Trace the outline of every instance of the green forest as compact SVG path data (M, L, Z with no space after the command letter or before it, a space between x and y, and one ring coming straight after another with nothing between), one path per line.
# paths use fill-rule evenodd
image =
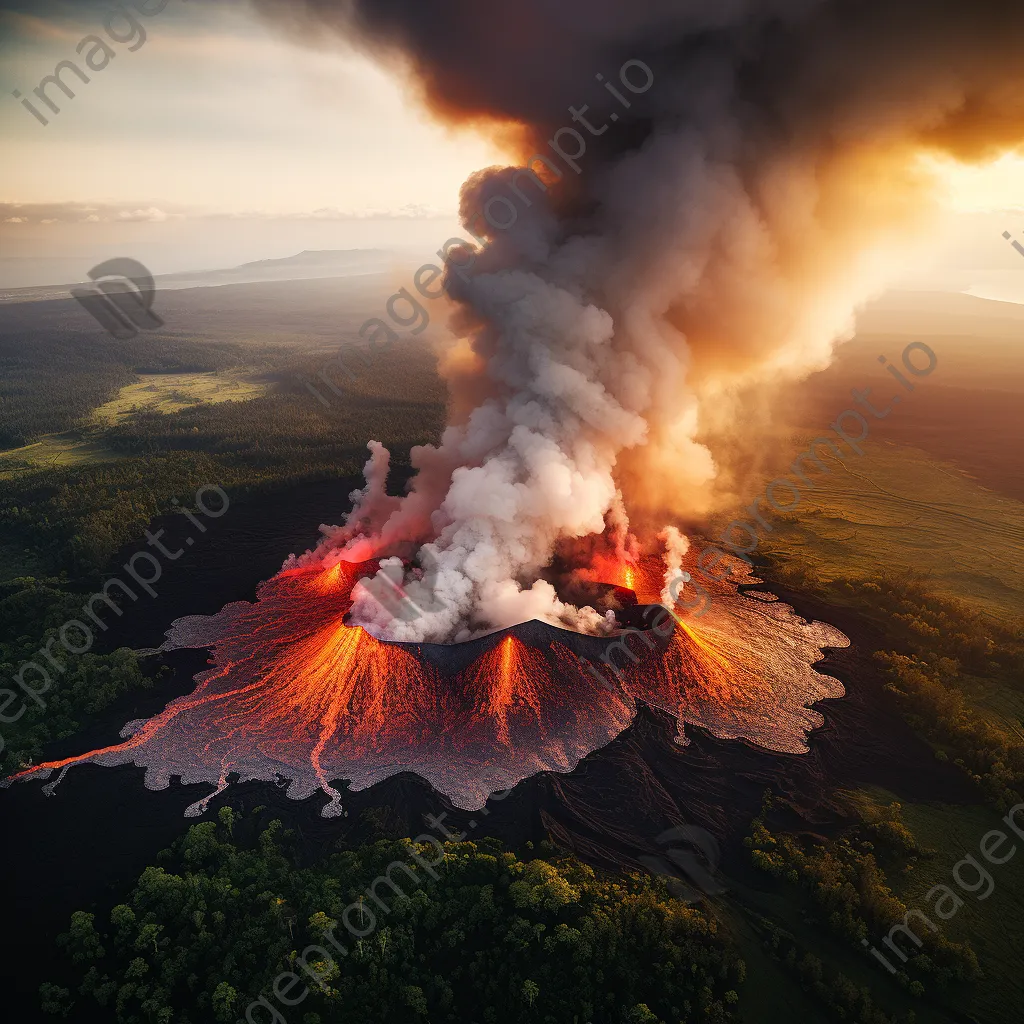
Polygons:
M11 354L22 349L0 334L0 408L7 419L0 422L0 448L6 439L12 448L64 430L90 440L100 454L72 463L40 466L0 452L0 533L7 547L27 548L44 562L45 572L92 580L119 548L139 537L152 517L173 511L173 498L189 507L199 486L220 485L237 501L298 483L358 474L367 460L367 440L378 439L392 450L395 465L407 463L411 447L437 441L444 422L446 394L428 347L384 349L358 367L354 381L321 356L279 347L220 343L203 347L191 342L161 343L159 360L153 354L152 341L112 342L90 349L83 341L67 342L67 349L32 359ZM89 422L90 413L142 373L220 370L238 366L265 375L270 391L249 401L199 404L175 413L141 412L124 422L102 426ZM326 408L300 381L313 380L330 405ZM317 377L326 371L338 394Z
M367 909L364 939L347 939L348 953L328 963L319 953L302 974L309 995L284 1018L309 1024L337 1020L486 1022L550 1021L637 1024L690 1020L733 1021L745 972L743 962L721 941L714 919L669 897L662 883L643 877L604 876L548 846L518 857L494 841L445 842L435 879L423 870L393 871L394 887L377 887L378 901L371 903L366 890L393 865L411 864L412 843L383 840L333 855L312 867L299 867L289 852L290 837L279 821L240 820L226 807L216 821L195 825L141 877L125 903L114 907L106 921L79 912L60 941L83 975L78 997L94 1001L119 1024L237 1021L261 994L273 1003L272 982L281 973L302 970L297 961L337 923L345 908L363 898ZM60 1014L73 996L68 989L50 982L42 995L49 1011Z

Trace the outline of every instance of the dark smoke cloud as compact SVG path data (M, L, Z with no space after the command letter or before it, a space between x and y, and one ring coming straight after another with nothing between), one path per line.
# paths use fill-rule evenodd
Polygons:
M752 128L758 121L764 134L820 131L835 118L843 131L878 131L878 119L900 121L909 113L924 137L960 148L1020 141L1024 99L1021 94L1020 46L1024 39L1024 5L1007 0L643 0L522 0L516 3L486 4L470 0L255 0L256 7L299 32L313 33L325 26L378 50L410 58L432 101L455 117L494 114L545 127L563 122L567 105L578 101L582 88L596 71L617 68L630 57L652 60L694 91L689 100L677 95L679 114L724 87L736 113L745 108Z
M566 0L560 3L535 0L506 4L459 2L329 2L283 3L276 0L256 0L256 7L286 23L293 31L310 33L324 25L375 50L410 59L432 102L456 118L495 114L533 124L564 121L565 106L579 98L580 89L602 67L619 67L624 60L635 57L638 39L656 38L660 29L678 20L676 0L658 0L641 6L641 12L625 12L619 0Z
M466 351L452 363L453 420L440 449L420 452L416 490L396 506L375 502L370 487L360 516L373 524L371 542L430 541L452 614L427 616L402 638L451 639L534 615L560 622L573 615L536 579L555 549L621 522L623 506L653 539L662 527L703 513L728 485L732 454L757 441L757 411L770 403L750 391L821 368L851 329L856 306L884 287L937 207L934 179L919 157L930 152L977 160L1024 143L1024 4L990 0L541 0L488 4L474 0L256 0L264 14L320 45L333 33L413 73L432 109L449 120L519 125L526 159L572 119L568 107L590 104L595 134L578 123L588 151L555 188L535 199L508 231L481 228L481 205L509 187L510 171L497 167L473 176L463 189L462 219L490 242L471 279L449 274ZM654 86L623 108L594 78L599 73L616 85L624 61L643 61L654 72Z

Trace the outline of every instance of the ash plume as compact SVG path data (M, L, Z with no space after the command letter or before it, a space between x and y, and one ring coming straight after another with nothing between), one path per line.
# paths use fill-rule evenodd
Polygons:
M400 543L429 544L444 605L413 622L387 622L369 601L356 600L355 617L380 635L403 640L454 641L534 617L600 632L608 623L564 604L538 575L561 542L622 529L623 503L637 531L653 540L664 524L692 522L730 489L734 454L756 437L753 391L821 369L851 330L856 307L882 289L937 210L936 186L920 157L930 153L977 161L1020 146L1024 140L1024 4L985 0L547 0L487 5L462 0L257 0L256 7L289 30L322 44L325 27L408 73L437 117L485 126L516 140L523 161L541 152L559 172L535 163L545 186L526 186L512 225L499 231L483 214L494 197L512 195L513 169L495 167L474 175L462 189L462 221L486 246L469 273L452 263L446 277L461 348L448 362L453 414L440 446L413 452L418 474L407 497L389 500L378 479L383 457L375 454L366 495L347 524L324 542L364 558ZM570 126L586 144L578 159L555 161L549 140Z

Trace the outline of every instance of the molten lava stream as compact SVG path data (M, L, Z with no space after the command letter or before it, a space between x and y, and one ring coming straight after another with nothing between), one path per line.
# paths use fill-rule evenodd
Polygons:
M488 646L464 670L446 674L424 659L418 648L382 642L345 621L355 580L374 573L378 564L329 563L292 567L260 586L256 604L238 603L211 617L190 617L176 621L164 649L210 647L213 667L198 675L195 693L175 700L155 718L125 726L123 743L24 771L19 779L59 772L82 762L144 766L148 788L165 789L175 775L187 783L210 782L216 789L185 812L199 815L231 779L289 782L288 795L301 800L321 790L328 798L325 816L343 814L338 780L358 791L405 770L417 773L462 808L479 809L493 792L508 788L542 770L569 772L589 753L606 745L632 723L638 699L678 717L681 743L687 721L724 738L746 738L774 750L805 751L807 732L822 721L806 704L843 693L840 683L811 669L824 644L843 646L848 642L836 629L797 618L787 606L740 597L734 585L719 584L706 614L678 625L663 656L648 633L645 651L619 675L568 650L550 627L549 639L527 644L513 631ZM617 567L619 583L632 583L646 599L660 586L663 570L647 560ZM629 637L632 651L646 642Z
M626 690L634 697L675 716L679 722L678 742L686 744L684 723L697 724L721 739L745 739L771 750L798 753L807 752L807 733L823 724L822 716L808 706L821 699L842 697L846 690L838 680L813 670L825 646L846 647L850 642L841 632L826 624L802 620L790 607L763 594L761 600L738 592L738 587L758 582L742 562L733 559L725 563L730 572L727 580L707 579L695 563L685 567L700 584L708 599L698 602L695 615L682 604L675 606L676 629L661 660L653 666L649 658L622 676Z
M538 652L529 649L514 636L508 635L490 651L475 661L466 672L466 683L473 702L466 741L502 747L511 750L523 740L525 746L531 740L545 737L543 698L543 679L550 673L546 663ZM512 735L513 728L516 734L514 743Z

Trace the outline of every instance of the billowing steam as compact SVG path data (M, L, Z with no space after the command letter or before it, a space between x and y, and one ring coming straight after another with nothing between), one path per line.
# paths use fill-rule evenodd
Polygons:
M465 350L449 361L453 413L440 447L415 450L416 479L406 498L390 498L383 487L388 455L376 446L362 496L348 524L328 541L354 560L426 544L418 569L407 572L404 588L428 609L410 622L386 613L365 588L354 616L374 632L397 639L451 641L534 617L598 631L609 626L596 612L566 606L540 574L561 544L604 532L623 553L629 542L626 515L652 539L666 522L699 515L730 482L731 454L752 425L751 389L819 369L851 328L854 310L884 284L906 245L933 210L933 188L919 156L931 150L975 160L1024 141L1024 5L990 0L524 0L506 5L453 0L257 0L257 6L296 31L321 35L324 24L412 73L433 110L449 120L489 124L522 142L523 163L538 152L537 180L497 167L473 176L462 192L463 223L486 249L475 257L453 248L446 281ZM668 535L675 561L683 550L678 536Z
M665 554L664 559L666 568L660 603L671 609L675 604L678 592L678 584L674 593L672 584L683 583L689 580L689 575L682 572L683 559L690 547L688 539L674 526L668 526L658 535L658 539L665 544Z

